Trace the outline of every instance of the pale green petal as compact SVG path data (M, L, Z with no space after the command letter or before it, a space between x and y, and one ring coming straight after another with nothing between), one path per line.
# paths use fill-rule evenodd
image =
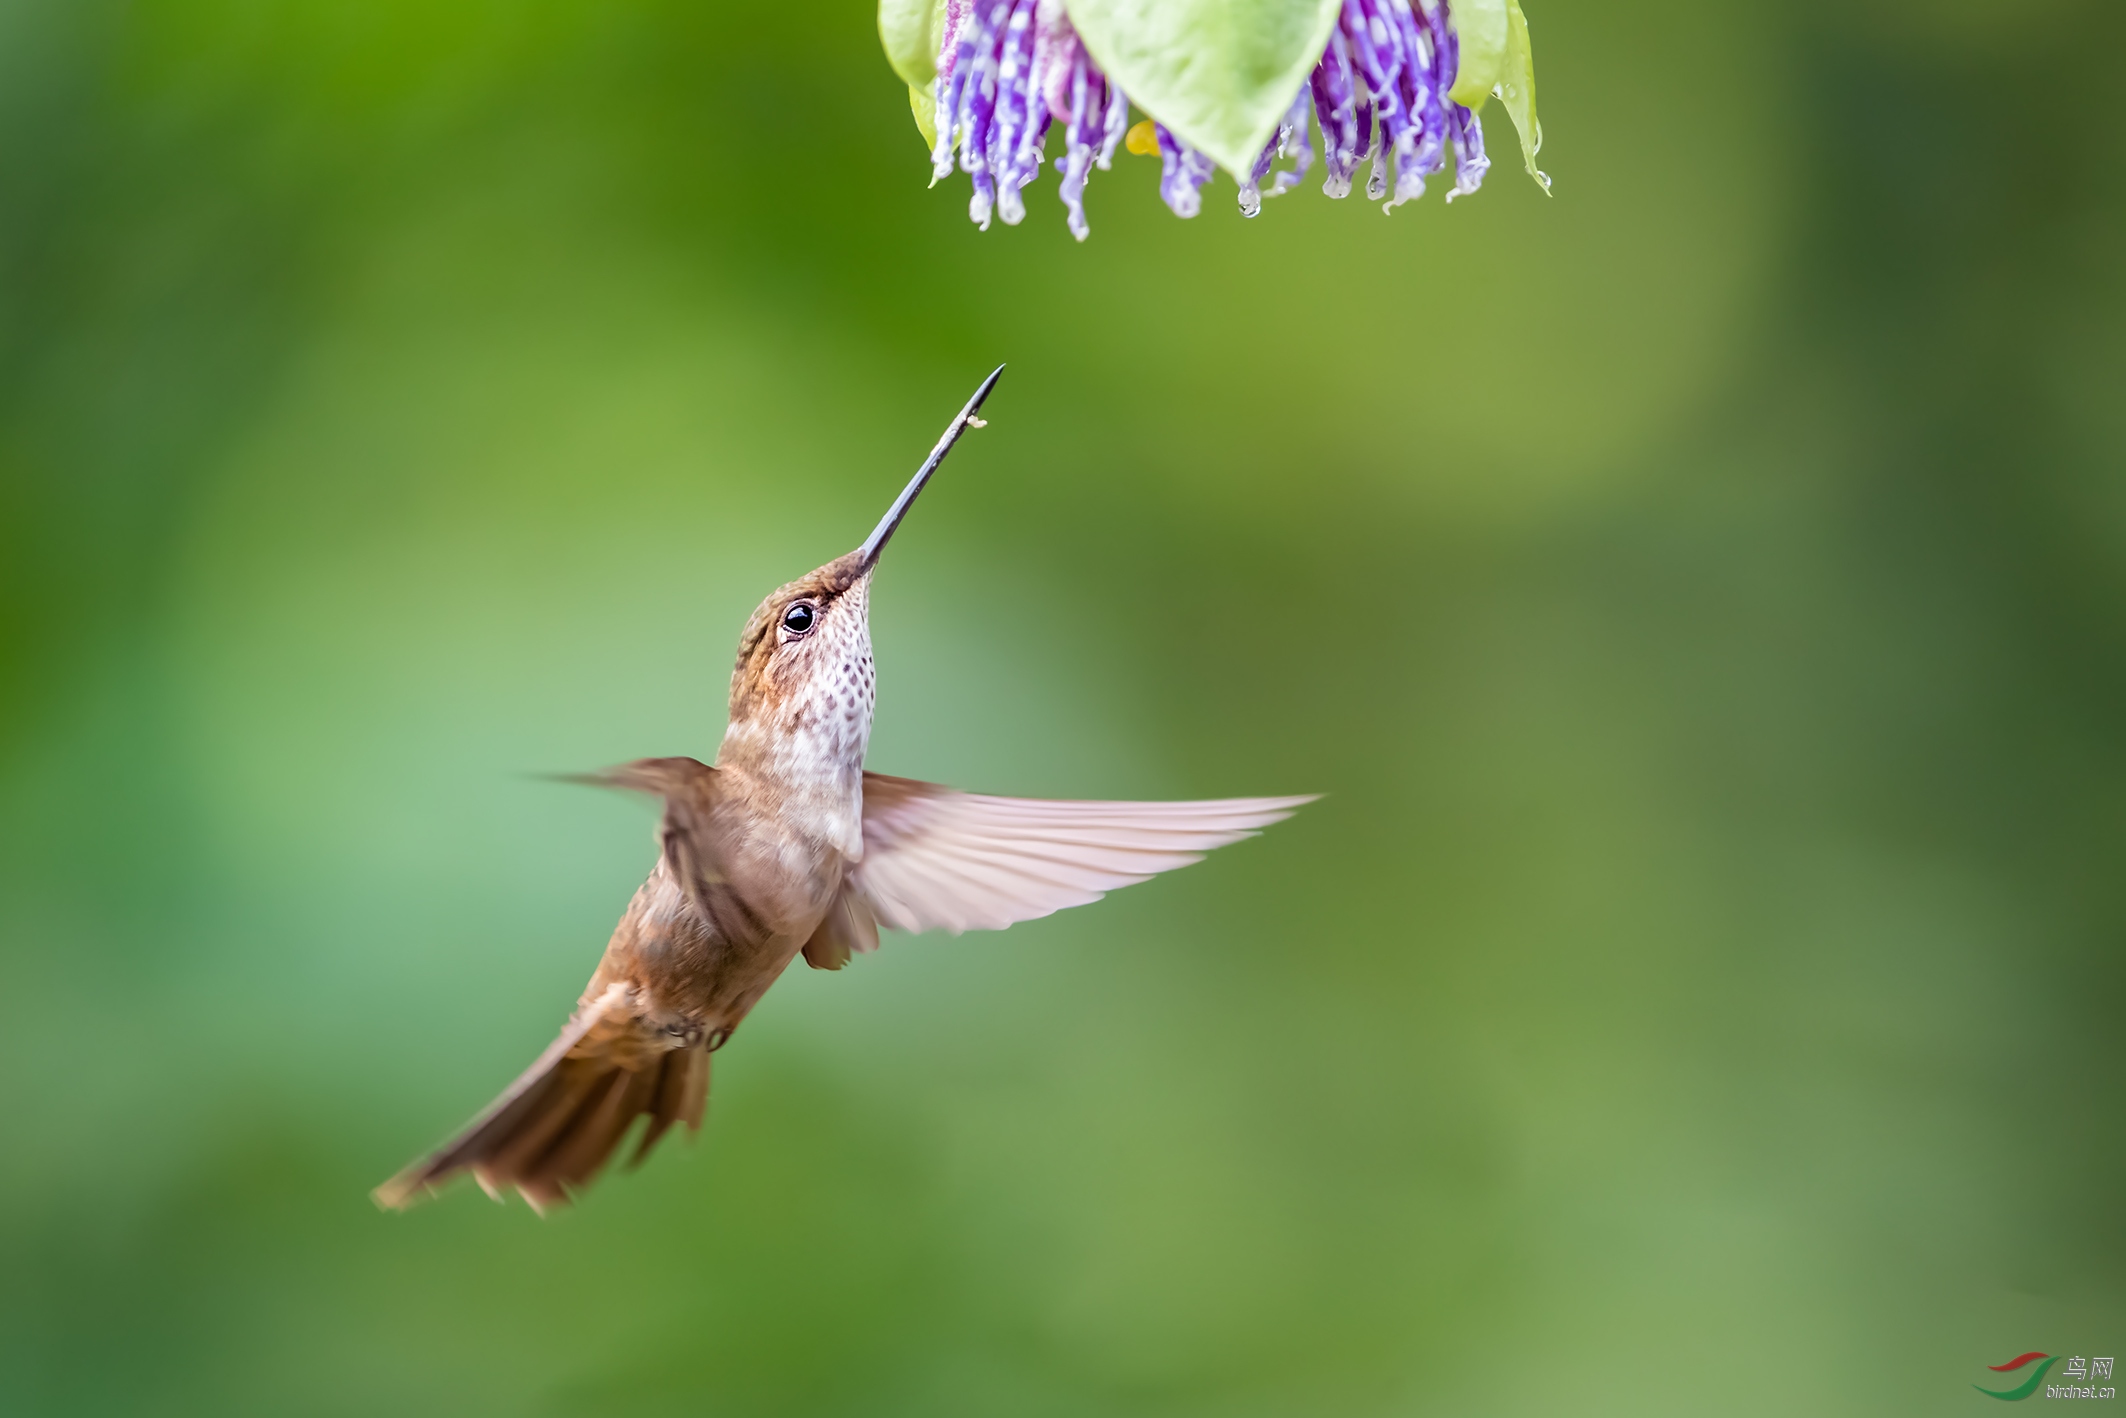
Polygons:
M1536 161L1542 142L1541 128L1536 112L1535 82L1528 24L1517 0L1505 0L1509 25L1503 73L1499 85L1500 96L1520 135L1526 169L1548 195L1551 186L1549 177L1537 168Z
M1325 47L1339 9L1339 0L1065 0L1066 10L1093 60L1127 93L1134 104L1233 173L1246 173L1275 130Z
M1459 47L1459 67L1450 95L1453 100L1474 111L1479 109L1502 80L1508 45L1509 23L1509 0L1455 0L1450 12Z
M944 0L880 0L878 24L882 45L892 68L909 86L912 112L927 149L935 144L933 83L936 57L942 39L945 9Z
M935 119L935 99L933 86L918 87L911 85L909 89L911 110L927 150L934 149L936 142Z
M912 88L926 88L935 76L935 62L943 30L944 0L879 0L878 27L885 54L895 72Z

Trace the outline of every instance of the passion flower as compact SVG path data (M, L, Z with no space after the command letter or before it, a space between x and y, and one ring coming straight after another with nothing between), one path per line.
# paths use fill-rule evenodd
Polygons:
M1109 169L1117 146L1162 157L1161 197L1179 217L1198 214L1202 190L1222 165L1236 178L1242 215L1257 216L1264 200L1297 186L1319 156L1326 195L1345 198L1366 164L1365 192L1387 211L1421 196L1453 155L1453 183L1446 200L1478 190L1489 167L1479 109L1497 95L1520 131L1527 170L1547 192L1550 180L1534 166L1540 144L1527 25L1516 0L1111 0L883 0L879 24L888 54L908 82L918 125L931 146L933 186L959 170L972 178L969 218L986 231L993 216L1015 225L1026 215L1022 191L1042 175L1051 130L1060 126L1062 153L1054 162L1069 228L1080 241L1089 234L1083 195L1092 168ZM1149 116L1131 128L1131 109Z

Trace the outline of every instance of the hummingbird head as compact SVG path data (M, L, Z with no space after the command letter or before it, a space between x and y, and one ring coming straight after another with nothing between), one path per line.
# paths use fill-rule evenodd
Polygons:
M868 596L872 576L886 545L914 501L966 427L982 425L976 414L1002 372L1001 366L982 383L865 542L856 549L779 588L759 604L742 633L730 691L729 726L719 758L787 788L848 798L860 812L861 769L875 706L875 680L868 620ZM836 812L826 835L851 838L845 850L856 855L857 825Z
M743 725L750 735L785 741L808 740L810 747L836 760L850 758L860 765L874 704L872 654L868 624L868 596L871 568L858 551L847 554L775 590L755 610L742 633L731 685L729 747Z

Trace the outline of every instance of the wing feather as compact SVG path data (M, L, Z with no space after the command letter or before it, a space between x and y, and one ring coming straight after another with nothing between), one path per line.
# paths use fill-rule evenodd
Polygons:
M866 773L864 806L865 858L849 873L848 884L882 924L909 931L995 929L1100 899L1106 892L1200 860L1208 851L1256 833L1315 798L1307 796L1166 802L1069 801L1008 798L965 793L935 784Z

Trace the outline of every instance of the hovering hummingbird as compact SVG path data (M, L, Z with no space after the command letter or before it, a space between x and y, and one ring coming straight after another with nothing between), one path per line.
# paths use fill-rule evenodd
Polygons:
M536 1061L456 1138L375 1190L379 1205L404 1209L466 1170L496 1199L513 1186L538 1210L567 1201L600 1171L640 1115L649 1118L632 1160L638 1164L676 1121L698 1131L704 1113L710 1058L797 955L828 971L877 946L879 925L911 931L994 929L1100 899L1105 892L1183 865L1287 816L1312 796L1173 802L1055 801L984 796L863 770L876 696L867 599L880 556L913 502L979 410L1003 371L1001 366L982 383L861 547L772 592L753 613L741 636L729 697L729 725L713 767L688 757L642 759L584 780L662 796L659 861L629 904L569 1022Z

